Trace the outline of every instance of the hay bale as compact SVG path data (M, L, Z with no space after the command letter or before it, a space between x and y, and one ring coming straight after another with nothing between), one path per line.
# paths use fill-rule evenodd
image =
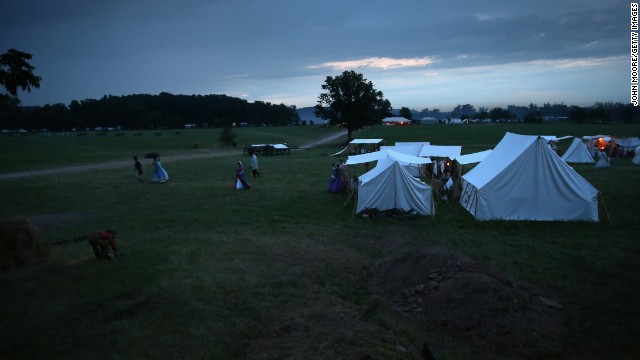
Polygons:
M0 270L5 271L32 264L38 263L45 260L49 255L51 251L51 246L49 242L41 238L33 224L25 217L21 216L0 220Z

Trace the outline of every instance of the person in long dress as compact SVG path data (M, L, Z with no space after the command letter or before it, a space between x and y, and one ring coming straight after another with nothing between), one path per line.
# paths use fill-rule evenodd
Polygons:
M163 183L169 180L168 174L167 173L162 166L159 157L155 157L153 162L154 170L152 174L152 180L151 178L152 183Z
M236 168L235 187L236 190L245 189L250 189L250 184L248 180L245 175L244 167L241 161L238 161L237 164Z
M339 164L334 163L332 166L332 175L329 181L328 186L328 191L330 192L337 193L342 192L343 188L344 188Z

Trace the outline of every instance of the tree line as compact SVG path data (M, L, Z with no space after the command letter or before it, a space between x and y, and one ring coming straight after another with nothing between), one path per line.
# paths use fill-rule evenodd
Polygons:
M226 127L241 123L250 126L274 126L296 124L300 122L295 106L277 105L260 101L249 102L245 100L224 95L175 95L164 92L157 95L142 94L122 96L104 96L100 99L87 99L79 101L74 100L69 105L61 104L46 105L41 107L20 107L14 99L4 96L4 101L0 100L0 127L8 129L36 129L65 130L101 127L119 127L123 129L147 129L184 128L188 123L197 127Z
M142 94L122 96L105 95L100 99L73 100L68 106L62 103L37 107L21 107L17 94L18 87L29 92L32 88L39 88L41 77L33 74L34 67L27 63L33 55L12 49L0 56L0 85L6 89L7 94L0 94L0 129L43 129L56 130L89 129L99 127L127 129L156 129L192 127L228 127L239 124L250 126L267 126L300 124L301 120L295 106L277 105L260 101L249 102L245 100L224 95L175 95L164 92L157 95ZM581 123L593 122L606 123L611 122L640 123L640 111L630 104L614 103L595 103L589 108L546 103L541 107L530 103L528 107L511 105L506 108L497 107L490 110L483 107L476 109L472 104L458 105L449 113L443 113L438 109L427 109L417 112L404 107L400 109L400 115L409 119L419 119L423 117L473 119L489 119L493 121L516 120L533 123L549 120L565 120ZM391 116L391 103L362 75L351 70L334 77L328 76L321 88L327 92L319 94L314 114L332 124L346 127L351 140L353 131L369 125L379 124L385 116Z
M458 118L463 120L484 119L491 119L491 121L502 121L506 120L521 121L529 123L538 123L546 121L557 121L561 120L579 123L640 123L640 109L630 104L625 104L617 102L598 102L591 106L583 107L573 105L545 103L541 106L532 103L527 106L510 105L505 108L500 107L490 108L482 107L476 108L470 104L458 105L449 112L444 112L437 109L431 109L427 108L417 111L404 108L400 110L399 115L409 119L418 120L425 117L431 117L446 122L447 119Z

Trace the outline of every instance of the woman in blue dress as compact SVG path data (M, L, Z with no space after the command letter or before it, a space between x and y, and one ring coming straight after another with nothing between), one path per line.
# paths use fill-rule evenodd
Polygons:
M160 159L159 157L155 157L153 162L154 170L152 174L152 180L151 178L152 183L163 183L169 180L169 178L167 173L163 168L161 164Z
M328 186L328 191L333 193L337 193L342 192L344 188L339 164L334 163L332 166L332 175L329 181Z

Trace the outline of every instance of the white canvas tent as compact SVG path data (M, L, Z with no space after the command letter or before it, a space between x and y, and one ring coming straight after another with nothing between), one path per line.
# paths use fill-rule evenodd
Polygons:
M397 142L392 146L380 146L381 151L384 150L391 150L403 154L418 157L421 151L424 146L428 146L431 144L428 142ZM421 168L418 163L409 165L403 163L404 168L414 177L421 177Z
M594 163L594 160L583 141L579 138L574 138L573 141L569 147L561 157L565 162L570 163Z
M483 151L464 155L456 156L453 160L457 161L460 165L464 165L474 163L478 163L480 162L490 154L492 150L491 149Z
M384 149L379 151L360 155L349 156L344 164L349 165L378 161L378 165L376 167L380 164L379 160L388 158L395 161L399 162L412 176L417 177L420 175L420 165L432 163L430 159L409 155L392 150Z
M484 160L462 177L462 185L461 204L478 220L521 220L544 221L598 221L598 205L597 201L598 191L548 147L545 140L541 137L506 133L502 140Z
M637 165L640 165L640 146L639 146L635 148L635 154L633 159L632 160L633 163Z
M381 212L395 209L420 215L435 215L431 187L415 178L402 167L399 162L388 157L378 160L378 166L359 177L356 207L356 215L371 208Z

